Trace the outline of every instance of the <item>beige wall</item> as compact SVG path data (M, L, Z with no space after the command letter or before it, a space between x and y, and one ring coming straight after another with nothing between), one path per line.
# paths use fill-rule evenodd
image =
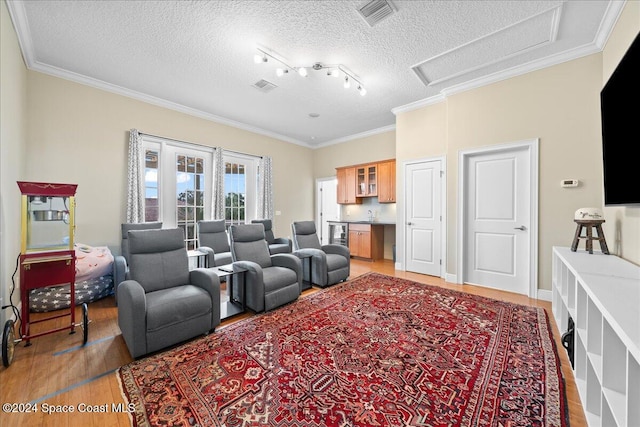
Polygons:
M599 133L599 95L601 76L601 55L597 54L451 96L441 103L398 115L397 124L397 152L403 161L415 158L446 155L447 199L447 275L456 275L457 251L457 163L460 150L537 138L540 140L539 219L539 289L551 289L551 247L555 245L570 245L575 230L573 220L574 212L578 207L600 205L602 197L601 184L601 153ZM559 181L564 178L577 178L583 183L580 187L573 189L562 189ZM397 246L403 244L400 232Z
M395 137L395 131L389 131L365 137L356 139L343 143L331 145L314 150L313 157L315 179L336 176L335 168L339 167L395 158L396 154Z
M273 158L274 208L282 213L274 218L274 232L280 236L289 235L291 221L312 216L313 201L312 150L307 148L231 127L40 73L28 72L29 97L28 102L28 159L25 177L30 180L77 183L77 242L93 245L107 245L119 253L120 225L125 219L128 129L135 128L142 132L205 145L216 146L257 155L269 155Z
M640 266L640 206L625 206L623 207L607 207L603 209L605 217L604 232L610 250L622 257ZM631 1L626 3L625 7L603 51L603 74L602 87L605 84L631 43L639 32L640 26L640 1Z
M20 194L16 181L24 179L25 150L27 139L27 71L23 61L17 39L5 2L0 3L0 299L1 305L9 304L9 294L12 286L11 278L20 250ZM10 310L0 310L1 326L11 314ZM19 291L13 295L13 303L19 304Z

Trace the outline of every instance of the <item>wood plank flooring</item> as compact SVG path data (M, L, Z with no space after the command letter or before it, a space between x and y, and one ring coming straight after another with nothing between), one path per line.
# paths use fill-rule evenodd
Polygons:
M38 412L16 413L0 412L0 426L128 426L132 424L126 412L116 412L112 406L124 402L115 372L117 368L132 361L117 325L117 308L112 296L89 304L89 342L82 348L82 330L78 327L76 333L71 335L65 331L33 339L31 346L25 348L23 343L16 345L14 363L8 368L0 367L0 403L14 403L14 409L33 409L33 404L37 403ZM373 262L351 260L351 278L372 271L506 301L545 308L550 318L566 384L570 425L576 427L587 425L567 356L560 342L560 334L551 313L551 303L533 299L520 295L473 286L451 284L435 277L394 270L394 264L388 260ZM223 321L222 327L252 314L245 314ZM52 329L54 320L33 326ZM302 298L316 291L316 288L303 292ZM77 309L76 319L81 319L81 310ZM60 411L47 414L42 409Z

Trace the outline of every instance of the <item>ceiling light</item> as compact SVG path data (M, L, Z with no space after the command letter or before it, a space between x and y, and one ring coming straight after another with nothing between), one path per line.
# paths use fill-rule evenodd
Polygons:
M327 76L336 77L344 76L343 86L347 89L351 87L352 80L354 81L361 96L364 96L367 92L359 78L345 66L341 64L336 64L328 65L320 62L316 62L309 66L303 66L295 67L289 64L271 50L264 48L256 48L258 52L254 56L254 62L259 63L267 62L270 57L284 66L276 68L276 75L281 78L284 74L288 74L290 70L295 72L303 77L307 77L309 72L309 68L315 71L326 70Z

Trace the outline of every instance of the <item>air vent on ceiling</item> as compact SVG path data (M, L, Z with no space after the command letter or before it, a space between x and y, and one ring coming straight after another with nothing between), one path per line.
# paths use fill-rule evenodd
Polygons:
M266 80L262 79L253 84L252 86L260 91L265 93L269 92L274 89L278 86Z
M368 24L372 27L381 21L394 13L395 9L392 4L389 0L373 0L357 10L359 13Z

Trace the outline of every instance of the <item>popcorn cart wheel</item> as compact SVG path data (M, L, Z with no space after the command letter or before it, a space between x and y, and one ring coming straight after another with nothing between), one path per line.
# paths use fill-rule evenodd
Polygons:
M15 324L13 320L9 319L5 323L3 331L2 346L2 361L4 367L9 367L13 360L14 356L15 345L23 340L15 338ZM88 316L88 307L86 303L82 303L82 307L83 319L82 324L75 326L81 326L83 330L83 341L82 345L86 344L88 340L89 323L90 323ZM75 331L70 332L74 333Z
M15 337L14 323L13 320L7 320L4 327L3 331L2 346L2 359L4 367L8 367L12 363L14 355L14 351L16 342Z

